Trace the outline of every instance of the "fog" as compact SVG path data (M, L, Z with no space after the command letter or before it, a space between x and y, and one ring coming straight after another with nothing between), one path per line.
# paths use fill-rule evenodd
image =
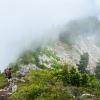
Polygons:
M32 42L33 42L33 45L39 41L41 40L44 35L48 36L49 35L53 36L54 34L54 32L50 32L49 30L56 29L60 26L64 25L65 24L69 21L73 19L77 19L82 17L91 16L99 16L100 4L100 0L0 0L0 70L3 70L7 65L15 60L23 50L27 49Z

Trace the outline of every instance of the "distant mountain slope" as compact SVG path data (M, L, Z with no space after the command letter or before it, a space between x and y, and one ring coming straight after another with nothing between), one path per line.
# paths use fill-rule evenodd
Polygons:
M95 17L91 17L87 18L79 20L72 21L67 24L64 29L61 33L59 38L60 42L56 45L57 49L56 50L58 54L58 51L60 56L63 55L63 58L65 56L76 63L78 63L80 55L81 54L85 53L83 52L88 52L90 57L89 68L89 69L93 70L96 65L96 63L100 58L100 45L99 41L100 33L100 21ZM60 48L62 48L64 49L60 51ZM60 43L60 46L59 44Z
M41 48L40 46L39 49L27 51L22 54L17 61L15 65L12 64L11 66L16 67L16 71L14 67L14 72L15 72L20 69L18 67L19 65L22 69L27 70L26 65L34 64L31 66L36 67L45 67L49 68L52 67L59 62L59 58L61 62L70 62L74 64L78 64L80 59L80 55L86 52L90 53L89 54L89 64L88 66L89 70L93 71L96 66L96 62L100 59L100 45L99 41L100 33L100 21L95 17L89 17L87 18L78 20L74 20L68 23L63 29L60 33L58 39L56 38L54 42L54 36L53 35L48 38L48 41L46 40L45 46L41 44ZM52 38L53 36L53 40L51 40ZM51 42L48 42L49 40ZM45 42L45 39L44 40ZM37 66L34 66L35 65Z

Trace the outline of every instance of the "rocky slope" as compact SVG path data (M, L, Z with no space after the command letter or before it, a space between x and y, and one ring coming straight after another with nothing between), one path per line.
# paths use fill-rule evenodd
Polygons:
M100 58L100 45L99 41L100 33L100 22L97 18L93 17L89 17L89 18L73 21L66 25L63 32L61 32L59 39L60 40L56 45L56 49L55 47L57 54L58 52L58 55L62 56L62 58L70 59L73 62L78 63L80 58L80 55L86 52L88 52L90 58L89 65L89 69L92 70L95 68L96 64L96 63Z

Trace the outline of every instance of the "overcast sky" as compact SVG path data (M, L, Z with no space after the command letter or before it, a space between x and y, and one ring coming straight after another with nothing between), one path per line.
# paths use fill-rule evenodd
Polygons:
M9 63L13 61L24 48L28 47L28 46L32 41L37 39L38 40L42 37L45 32L46 31L53 28L54 27L60 26L66 24L67 21L78 18L88 16L99 16L100 8L100 0L0 0L0 70L4 69ZM47 33L45 33L50 35L50 32Z

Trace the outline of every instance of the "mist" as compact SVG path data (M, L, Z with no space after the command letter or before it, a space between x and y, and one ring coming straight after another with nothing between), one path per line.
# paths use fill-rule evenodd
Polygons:
M57 0L1 0L0 3L0 70L2 70L7 67L7 65L15 60L23 50L27 49L32 42L34 45L44 38L44 36L53 36L54 34L54 32L49 31L52 30L56 30L61 26L62 26L71 20L89 16L98 16L99 18L100 2L99 0Z

